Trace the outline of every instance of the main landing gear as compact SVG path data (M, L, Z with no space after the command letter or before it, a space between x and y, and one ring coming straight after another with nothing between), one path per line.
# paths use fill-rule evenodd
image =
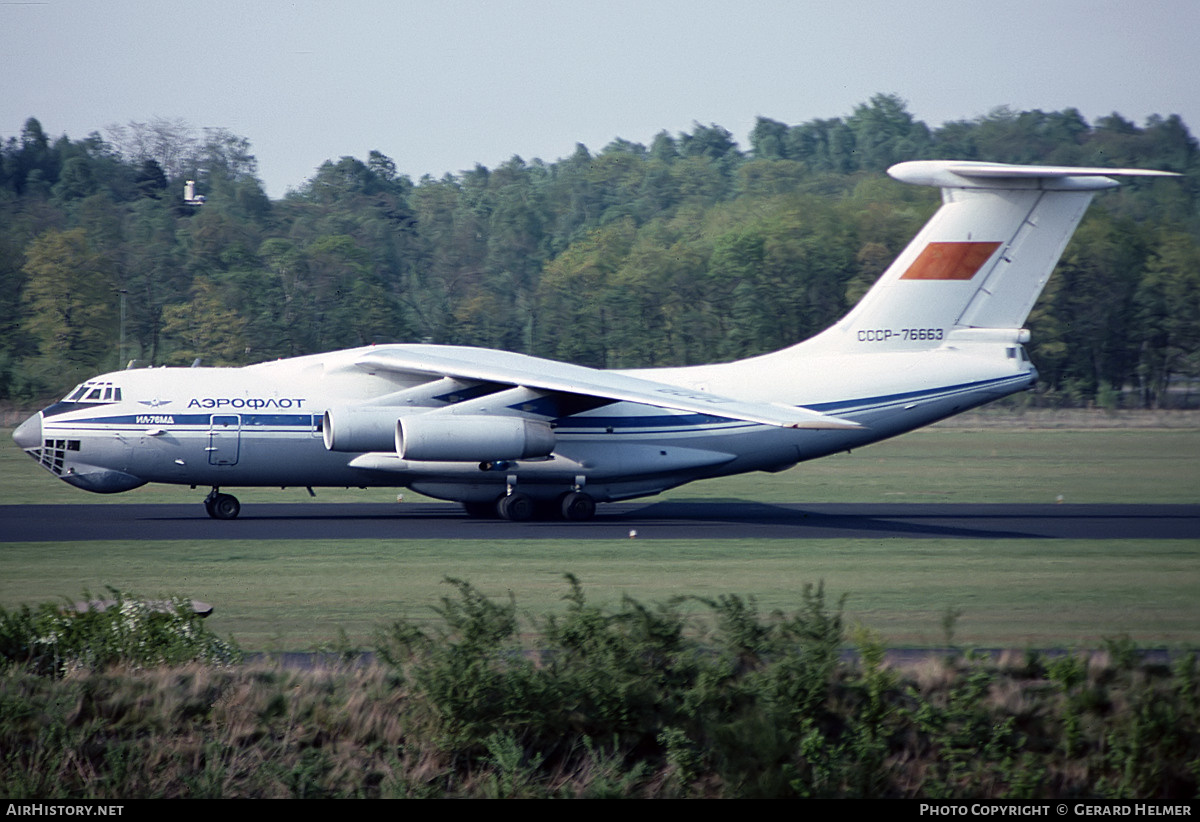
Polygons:
M589 520L594 516L596 508L596 501L589 495L581 491L573 491L564 495L559 501L560 513L563 519L569 521L584 521Z
M497 512L502 519L513 521L526 521L532 519L536 511L534 500L524 493L513 492L499 499L497 503Z
M215 519L226 520L236 519L240 512L240 503L235 496L218 492L220 487L214 486L204 501L205 509L209 516Z
M497 517L511 521L528 521L536 517L545 519L560 518L567 521L586 521L594 516L596 509L596 501L589 495L581 491L571 491L553 500L535 500L526 494L514 491L491 502L476 501L463 503L464 509L469 516L477 518L486 518Z

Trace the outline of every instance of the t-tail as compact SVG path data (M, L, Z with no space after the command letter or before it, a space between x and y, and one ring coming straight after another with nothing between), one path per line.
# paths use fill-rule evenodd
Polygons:
M833 327L812 341L844 352L899 351L934 348L953 340L989 340L1024 341L1022 326L1096 191L1118 186L1115 176L1179 176L1169 172L1128 169L1050 167L955 161L915 161L895 165L887 172L898 181L941 188L943 205L850 313Z

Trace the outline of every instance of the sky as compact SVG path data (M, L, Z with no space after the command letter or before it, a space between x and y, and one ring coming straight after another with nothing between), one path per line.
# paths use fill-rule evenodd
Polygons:
M931 125L983 116L997 107L1054 111L1075 107L1090 121L1115 111L1141 126L1149 115L1179 114L1194 134L1200 133L1200 0L742 0L391 0L253 0L0 0L0 140L18 135L27 117L37 117L48 135L79 139L112 125L162 118L227 129L250 140L267 193L274 199L302 186L324 161L381 151L414 180L520 158L553 161L572 154L578 142L597 152L617 137L649 145L657 132L690 132L696 123L726 127L744 148L758 115L791 124L849 115L876 93L897 94L916 118Z

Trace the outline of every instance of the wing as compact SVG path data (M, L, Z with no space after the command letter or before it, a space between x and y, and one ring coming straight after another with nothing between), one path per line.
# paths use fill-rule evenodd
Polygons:
M860 424L799 407L743 401L624 374L563 363L511 352L458 346L397 345L377 348L364 353L355 363L358 367L515 386L553 394L563 394L642 404L667 409L706 414L778 427L812 429L857 429Z

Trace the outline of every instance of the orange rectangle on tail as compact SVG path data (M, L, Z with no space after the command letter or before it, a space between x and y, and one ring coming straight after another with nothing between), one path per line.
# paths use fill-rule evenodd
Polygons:
M904 280L950 280L961 281L970 280L1001 244L1000 242L955 241L955 242L930 242L900 278Z

